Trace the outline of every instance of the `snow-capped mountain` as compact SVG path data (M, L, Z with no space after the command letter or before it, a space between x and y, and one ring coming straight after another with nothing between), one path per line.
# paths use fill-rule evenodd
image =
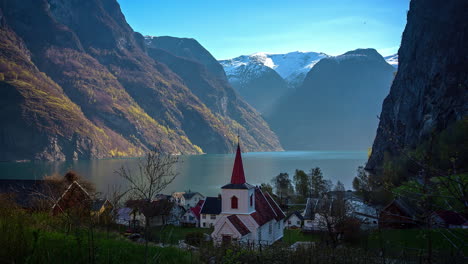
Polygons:
M262 52L251 54L253 55L243 55L232 59L220 61L224 68L228 78L233 80L237 80L245 78L242 74L246 72L246 68L251 70L247 71L250 73L255 72L259 74L266 71L265 67L269 68L275 71L287 82L290 87L297 87L301 85L306 75L315 64L323 58L329 57L327 54L314 52L301 52L297 51L284 54L274 54Z
M398 54L394 54L389 56L384 57L384 58L387 62L387 63L391 65L395 68L398 68Z

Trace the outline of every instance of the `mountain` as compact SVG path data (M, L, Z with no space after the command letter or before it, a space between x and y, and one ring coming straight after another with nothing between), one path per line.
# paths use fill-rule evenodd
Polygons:
M447 148L445 152L459 148L455 154L454 164L449 164L448 168L453 169L456 163L461 163L466 169L467 138L468 88L468 45L468 21L465 14L468 9L468 2L464 0L445 1L431 0L411 0L407 19L407 24L403 34L400 48L398 52L399 68L389 94L385 99L380 116L380 121L370 157L366 169L373 171L379 171L384 165L386 157L391 156L397 157L402 154L401 149L413 149L428 141L433 136L448 132L452 134L446 134L446 140L450 140L453 147L436 144L431 151L435 152L443 148ZM460 131L459 136L447 130L459 125L465 128ZM444 157L446 163L453 157L453 153ZM464 154L465 160L461 158Z
M292 52L285 54L256 53L248 56L243 55L232 59L220 61L227 75L229 81L250 104L263 113L269 111L273 103L279 98L288 92L291 88L295 88L301 85L308 71L321 59L328 56L322 53L308 52Z
M242 139L243 145L250 146L251 149L282 150L279 144L272 144L272 139L278 142L276 135L269 129L266 123L253 108L242 99L229 83L222 67L216 59L194 39L179 38L171 37L147 37L148 53L154 59L165 64L175 73L182 78L183 83L209 108L216 117L223 121L224 125L231 131L236 131ZM214 143L213 147L217 147Z
M373 49L358 49L339 56L324 58L317 63L309 72L304 80L303 85L279 101L271 112L266 115L266 119L280 139L284 148L291 150L364 150L371 146L378 120L377 115L381 108L381 102L388 93L393 77L394 68L387 63L384 58Z
M252 139L244 143L246 150L276 150L281 148L277 139L257 113L247 106L241 108L252 117L243 123L254 123L248 128L232 120L244 120L240 116L227 121L210 108L184 84L186 80L172 71L169 67L150 56L144 38L127 24L116 0L90 0L85 2L77 0L30 0L18 1L0 0L0 95L1 101L0 160L40 159L45 160L83 159L141 155L149 148L159 147L163 151L173 153L224 153L233 151L233 144L238 130L248 133Z
M398 68L398 54L394 54L389 56L384 57L384 58L388 64L392 65L393 67Z

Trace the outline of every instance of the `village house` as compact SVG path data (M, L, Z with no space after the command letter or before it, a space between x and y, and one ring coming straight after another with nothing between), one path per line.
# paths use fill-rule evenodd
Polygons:
M445 210L439 210L435 212L431 215L431 219L433 228L468 228L467 221L462 215L456 212Z
M92 201L91 210L91 214L95 216L110 215L111 211L113 210L113 206L111 202L109 200L105 199L97 199Z
M232 174L230 183L224 185L221 189L221 212L219 217L214 224L214 230L211 235L212 238L217 245L224 243L230 243L235 241L245 243L269 245L283 237L284 225L283 221L285 216L281 209L278 205L267 192L263 192L261 188L251 185L246 182L242 161L240 146L238 145Z
M422 213L420 208L412 203L411 201L401 198L395 198L392 202L382 209L379 215L379 227L384 228L402 229L415 228L420 227L422 224L418 216Z
M321 225L321 221L323 220L321 216L318 212L319 208L320 205L321 207L321 199L315 198L307 198L306 207L304 210L303 215L304 222L302 228L305 231L314 231L323 230L323 226Z
M213 227L221 212L221 197L206 197L206 199L201 209L200 227L205 228L209 228Z
M200 226L200 214L202 206L204 202L204 200L200 200L195 207L192 207L187 210L182 216L180 222L183 226L201 227Z
M306 207L303 213L304 220L303 229L305 231L322 231L326 229L326 225L324 216L324 213L328 215L329 219L333 219L333 214L336 210L337 203L340 199L344 199L345 215L348 217L353 218L359 221L361 229L373 229L378 227L378 221L379 217L376 208L365 203L362 199L348 190L347 192L330 192L321 198L308 198L307 201Z
M302 227L302 223L304 219L304 218L300 212L296 211L294 211L294 212L288 215L285 220L285 227L288 228L300 228Z
M182 206L186 209L188 209L192 207L195 207L200 200L204 200L205 198L203 195L198 192L191 192L190 190L187 192L175 192L171 195L176 203Z
M93 202L90 195L77 181L73 181L58 199L52 207L52 213L55 215L65 212L69 210L73 210L75 212L80 212L84 214L88 214L90 212L91 208Z

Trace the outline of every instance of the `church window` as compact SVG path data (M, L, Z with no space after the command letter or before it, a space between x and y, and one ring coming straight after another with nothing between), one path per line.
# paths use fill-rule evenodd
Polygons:
M250 197L250 205L252 208L253 204L253 194L251 194Z
M233 209L237 209L238 207L238 198L236 196L232 196L234 197L231 197L231 208Z

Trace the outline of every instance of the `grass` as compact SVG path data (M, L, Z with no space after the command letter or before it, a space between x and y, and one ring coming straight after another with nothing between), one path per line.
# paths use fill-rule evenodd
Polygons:
M155 227L152 230L153 237L157 240L155 241L161 242L167 244L178 244L178 240L184 240L187 233L200 232L210 235L214 229L210 228L206 228L184 227L180 227L171 225L167 225L169 226Z
M286 244L291 245L298 241L311 242L317 242L321 239L320 238L318 234L305 233L301 232L301 229L285 229L284 232L283 240Z
M382 239L384 246L388 250L395 252L399 252L404 249L409 252L413 251L426 250L428 246L428 233L422 229L412 229L402 230L395 229L391 230L382 230ZM435 229L430 232L432 239L432 246L435 251L440 251L457 253L457 249L452 245L455 245L465 256L468 255L468 248L467 244L468 230L464 229ZM371 249L376 249L380 247L380 237L377 230L369 235L367 242L367 246Z

